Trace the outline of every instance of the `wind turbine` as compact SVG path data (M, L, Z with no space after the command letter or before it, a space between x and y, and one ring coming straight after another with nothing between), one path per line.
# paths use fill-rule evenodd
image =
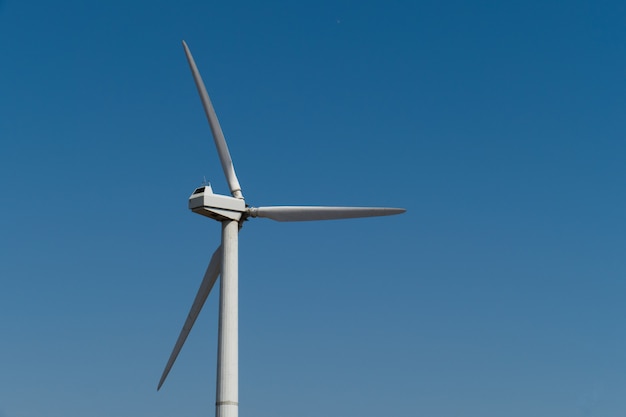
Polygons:
M221 274L219 312L216 417L238 417L238 233L244 222L250 218L260 217L285 222L341 219L392 215L403 213L406 209L396 208L303 206L288 206L250 207L245 203L225 139L214 109L198 70L187 44L183 41L184 50L211 129L222 167L230 189L232 197L212 193L210 185L197 188L189 198L189 208L194 212L216 220L222 223L222 242L212 256L192 306L159 382L157 390L162 386L205 302L219 275Z

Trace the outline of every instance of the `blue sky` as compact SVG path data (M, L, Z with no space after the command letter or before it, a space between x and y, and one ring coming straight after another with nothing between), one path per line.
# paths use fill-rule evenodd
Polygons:
M240 236L240 414L260 416L620 416L626 414L626 264L625 129L626 5L622 2L545 1L481 2L370 1L263 2L64 1L0 1L0 340L0 417L64 417L208 415L213 414L218 300L213 293L161 392L155 388L212 252L219 243L219 225L187 210L187 196L207 177L217 193L228 191L180 42L187 40L216 107L248 203L254 205L293 204L401 206L409 211L400 217L281 225L261 218L247 223Z

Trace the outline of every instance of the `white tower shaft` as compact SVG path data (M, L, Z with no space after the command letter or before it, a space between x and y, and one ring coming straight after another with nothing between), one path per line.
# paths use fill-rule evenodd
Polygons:
M237 221L228 220L222 222L222 252L223 256L220 291L217 378L216 417L238 417L238 232L239 226Z

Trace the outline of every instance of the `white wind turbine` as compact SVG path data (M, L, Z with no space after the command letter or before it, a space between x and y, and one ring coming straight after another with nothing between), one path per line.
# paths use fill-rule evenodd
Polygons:
M212 256L187 318L159 382L157 390L161 388L216 280L221 275L219 314L217 377L216 417L238 417L238 231L247 219L256 217L267 218L278 221L308 221L383 216L404 213L405 209L395 208L345 207L299 206L276 206L255 208L246 206L225 139L209 97L188 46L183 40L184 50L210 126L221 164L233 197L214 194L210 186L205 186L195 189L189 200L189 208L196 213L209 217L222 223L222 242Z

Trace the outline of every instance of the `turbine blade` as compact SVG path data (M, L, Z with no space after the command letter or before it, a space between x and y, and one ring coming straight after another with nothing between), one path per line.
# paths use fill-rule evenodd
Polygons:
M236 198L243 198L240 185L237 178L229 151L222 130L206 89L187 44L183 41L184 50L200 97L210 126L223 170L231 192L232 196Z
M157 391L161 388L191 330L205 302L221 271L221 264L222 260L221 251L221 245L213 254L210 261L201 284L186 320L167 363L158 385Z
M392 215L404 213L406 210L402 208L359 207L335 207L313 206L272 206L268 207L251 208L250 213L251 217L261 217L283 222L296 221L303 221L326 220L371 217Z

